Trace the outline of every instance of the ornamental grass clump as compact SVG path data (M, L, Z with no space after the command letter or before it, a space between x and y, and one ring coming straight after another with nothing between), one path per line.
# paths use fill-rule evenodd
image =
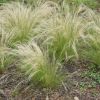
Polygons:
M14 56L11 56L11 53L12 49L8 46L10 38L10 34L6 33L2 30L2 29L1 27L0 38L0 73L2 73L6 67L10 64L11 64L12 60L11 58Z
M2 6L2 10L0 12L0 18L2 18L2 21L0 21L0 24L4 25L3 26L3 30L4 28L5 32L9 33L9 32L13 31L12 34L12 40L11 38L12 45L18 44L21 43L26 42L35 35L36 35L35 31L34 30L39 24L40 22L46 18L48 18L52 12L53 11L53 7L50 7L48 3L45 3L38 7L36 7L32 9L31 5L30 7L21 3L17 2L18 3L12 2L14 3L8 3Z
M38 45L36 43L32 42L31 43L20 45L19 45L17 50L16 51L20 59L20 66L23 72L24 70L25 74L26 75L27 75L29 80L31 80L33 84L34 83L36 85L40 85L40 87L53 88L59 85L60 83L61 85L62 77L62 76L58 70L58 66L60 66L55 62L57 61L53 60L50 62L48 57L47 56L46 52L42 51Z
M87 59L93 63L93 64L97 66L94 67L98 68L99 67L100 69L100 58L99 60L100 56L100 15L98 14L96 15L92 10L92 13L88 12L90 13L91 22L90 27L88 30L88 38L87 39L88 45L86 45L86 47L83 51L86 59Z
M25 5L22 3L17 2L13 2L11 3L7 3L1 6L2 10L1 8L0 15L0 32L1 30L0 35L0 67L1 73L4 69L4 68L10 64L11 64L12 60L12 57L15 61L16 59L14 52L13 54L13 49L15 49L17 44L22 44L23 42L27 42L31 39L36 35L38 34L37 30L34 28L37 28L40 23L42 23L42 21L49 18L55 11L55 10L54 6L50 6L51 4L51 2L47 2L43 4L42 4L39 6L34 8L28 7L30 6ZM14 55L14 59L13 57Z
M49 51L49 56L54 55L58 61L62 61L66 59L68 59L72 57L78 58L77 45L79 39L84 35L85 27L83 20L83 18L78 15L77 11L73 13L70 12L69 9L70 11L69 6L66 11L67 12L59 12L62 10L60 10L53 16L48 20L43 23L41 24L43 25L41 25L43 29L42 28L42 33L47 34L47 39L43 39L45 40L43 44L43 45L47 46L47 47ZM45 36L46 38L46 35ZM52 60L52 57L51 58Z

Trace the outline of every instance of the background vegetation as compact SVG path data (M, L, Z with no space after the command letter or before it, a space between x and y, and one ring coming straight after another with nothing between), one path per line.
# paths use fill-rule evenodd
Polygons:
M97 8L99 3L95 0L65 0L61 2L62 1L32 1L30 0L22 2L24 3L19 2L15 2L9 3L9 1L5 0L0 1L0 2L5 4L1 4L0 17L0 26L1 24L0 31L1 29L0 36L0 72L3 73L4 69L9 66L9 65L14 63L14 61L17 61L16 67L17 65L21 71L25 73L25 74L28 78L27 79L36 85L39 85L40 87L53 88L58 86L61 85L65 78L63 74L62 73L62 68L64 61L68 62L71 61L77 62L75 61L82 59L84 62L84 59L92 63L92 64L88 65L91 72L95 70L100 69L100 35L100 14L95 11L94 11L90 8ZM99 81L100 81L100 79L95 77L99 75L92 73L92 75L88 75L92 77ZM72 7L76 7L73 10Z

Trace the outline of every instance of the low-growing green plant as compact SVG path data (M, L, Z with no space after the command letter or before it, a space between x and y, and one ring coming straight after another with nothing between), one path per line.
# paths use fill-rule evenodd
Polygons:
M99 70L93 70L89 71L90 70L86 71L87 72L83 73L84 77L87 77L92 79L93 81L92 80L93 83L91 85L94 83L95 87L97 84L100 84L100 74Z
M93 79L93 81L94 79L96 83L100 84L100 73L99 72L95 72L91 71L92 72L88 72L87 75L89 77Z
M29 80L31 80L34 84L39 85L43 87L49 88L53 88L60 84L61 84L62 78L62 76L58 70L58 65L55 60L49 61L49 57L48 59L47 54L44 53L36 43L33 42L31 43L18 46L17 52L19 56L21 63L20 68L21 66L22 71L24 71L26 75L27 75Z

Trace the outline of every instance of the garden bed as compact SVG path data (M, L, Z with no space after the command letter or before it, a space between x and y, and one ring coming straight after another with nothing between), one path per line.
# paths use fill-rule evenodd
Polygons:
M19 69L15 66L12 66L7 69L4 74L0 75L0 100L79 100L100 100L100 85L98 84L95 85L95 87L92 86L93 80L90 78L82 76L82 74L88 70L86 64L86 63L79 62L75 64L69 64L65 66L64 67L63 72L65 73L69 73L70 76L66 75L66 81L63 82L61 86L57 89L51 90L42 89L37 87L33 85L29 82L27 80L23 74L24 73L20 73ZM48 97L50 99L45 99ZM74 99L77 98L79 99ZM83 87L82 85L83 83Z
M93 0L91 3L89 0L83 1L79 0L73 1L67 1L59 2L56 0L51 1L45 0L42 2L39 0L39 2L28 1L26 0L23 2L16 2L6 3L7 1L2 0L1 4L0 13L0 68L0 100L100 100L100 41L100 12L99 1Z

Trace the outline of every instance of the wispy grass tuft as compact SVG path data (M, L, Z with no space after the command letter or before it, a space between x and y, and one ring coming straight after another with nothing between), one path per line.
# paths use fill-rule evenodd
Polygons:
M44 44L45 46L46 44L49 51L50 55L54 55L55 56L57 60L62 61L66 59L68 59L72 57L78 58L77 45L79 39L84 35L85 27L83 20L83 18L78 15L77 11L73 13L70 12L70 9L67 5L66 12L67 13L59 12L63 10L60 10L53 16L48 20L43 23L42 23L41 27L42 25L42 34L44 31L44 35L46 32L47 36L47 39L45 39Z
M86 40L88 44L86 44L84 49L82 50L83 52L83 56L85 56L85 59L89 60L91 62L95 65L96 65L95 68L98 68L99 67L100 69L99 65L100 67L100 58L99 60L100 56L100 14L96 13L93 11L89 9L87 11L88 18L90 18L89 22L90 21L89 29L88 27L87 32L87 36L88 36Z
M7 65L9 65L11 63L12 60L11 60L12 56L11 56L11 51L13 50L7 44L9 44L9 39L10 39L9 34L4 32L1 28L1 32L0 32L0 73L2 73ZM10 55L10 56L9 56ZM10 57L11 56L11 57Z
M62 77L62 76L58 70L58 65L54 59L54 61L52 60L54 62L50 62L48 56L47 58L46 50L45 52L41 50L39 46L35 43L33 42L31 43L18 46L17 52L19 56L21 62L21 66L20 64L22 70L23 70L28 77L28 79L32 81L34 84L39 85L43 87L49 88L53 88L59 85L60 83L61 85Z
M35 34L34 30L43 19L49 17L53 10L53 8L49 6L50 5L46 3L41 5L42 6L37 7L32 9L31 6L29 7L21 3L13 3L15 2L6 4L3 6L2 7L3 10L0 11L0 18L2 18L1 24L2 24L4 29L7 33L13 31L11 35L12 35L12 39L11 40L12 44L20 43L25 42L26 42L31 38L29 37L33 37L36 33Z

